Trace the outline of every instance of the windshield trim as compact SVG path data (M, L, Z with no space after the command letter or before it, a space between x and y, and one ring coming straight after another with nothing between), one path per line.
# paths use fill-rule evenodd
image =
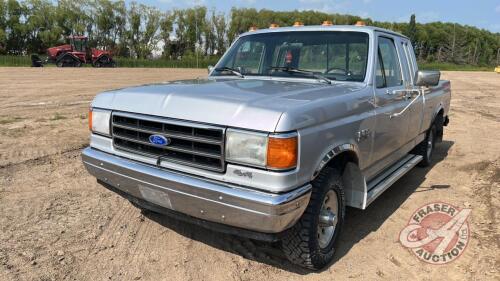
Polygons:
M309 77L288 77L280 76L258 75L247 75L243 78L233 75L219 75L215 76L208 76L207 79L214 80L218 79L231 80L267 80L288 82L305 83L319 84L327 86L331 86L341 84L352 84L352 83L360 85L364 85L368 84L364 81L341 81L333 80L331 84L326 83L320 79L316 79Z

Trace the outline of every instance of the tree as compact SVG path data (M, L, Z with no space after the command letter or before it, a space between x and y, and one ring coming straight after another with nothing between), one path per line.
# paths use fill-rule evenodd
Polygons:
M416 25L415 14L412 14L410 18L410 20L409 24L407 28L406 34L410 40L412 44L414 44L416 43L417 33L417 29Z
M171 46L172 46L170 39L171 36L173 31L173 26L175 18L175 13L165 12L160 22L160 37L163 42L163 56L166 57L170 57L172 54L172 50Z
M61 29L55 25L56 21L56 9L50 0L30 0L26 2L27 11L26 16L26 24L25 24L27 36L27 51L31 53L33 52L37 53L42 52L49 47L57 43L61 36Z
M90 11L91 6L88 0L59 0L56 11L57 24L61 29L63 33L63 36L78 35L85 35L88 31L88 26L93 24L92 14L91 16Z
M15 54L18 55L23 54L26 49L25 43L26 35L26 27L21 21L22 18L25 17L26 11L26 7L21 3L15 0L7 0L7 11L6 30L7 34L6 43L6 51L11 54Z
M6 30L6 11L7 9L6 4L4 0L0 0L0 54L5 54L6 52L7 35Z
M228 45L226 39L227 41L226 35L227 37L227 28L225 16L223 13L220 13L211 19L214 26L215 32L216 48L217 54L221 55L225 52Z
M160 12L156 9L142 4L138 5L134 2L132 2L131 7L128 12L128 17L129 29L127 33L127 37L130 49L131 55L137 58L145 58L149 56L156 47L158 42L159 37L158 30L160 26Z

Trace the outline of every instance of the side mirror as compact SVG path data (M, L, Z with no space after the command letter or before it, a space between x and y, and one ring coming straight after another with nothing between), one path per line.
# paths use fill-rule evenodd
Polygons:
M209 65L207 69L208 70L208 74L210 74L214 68L214 66L210 65Z
M440 71L429 70L423 71L421 70L416 73L415 78L415 82L416 86L435 86L439 84L440 76Z

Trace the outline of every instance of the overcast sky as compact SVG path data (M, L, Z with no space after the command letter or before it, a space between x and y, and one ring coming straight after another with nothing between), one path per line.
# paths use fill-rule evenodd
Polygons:
M289 0L174 0L136 0L136 2L147 4L165 10L176 8L184 8L199 5L203 5L210 9L214 8L218 11L228 12L232 7L252 7L257 9L288 10L315 10L332 13L344 13L367 17L380 21L408 21L411 14L415 13L418 22L426 23L434 21L455 22L475 26L496 32L500 32L500 0L422 0L416 1L392 0Z

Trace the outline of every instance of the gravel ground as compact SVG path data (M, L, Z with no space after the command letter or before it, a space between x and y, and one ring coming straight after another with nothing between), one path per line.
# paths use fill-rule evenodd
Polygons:
M89 103L95 94L104 90L146 83L205 76L206 70L180 69L62 69L0 68L0 280L329 280L362 279L434 280L440 278L451 280L500 280L500 235L498 225L500 166L500 75L493 73L467 72L444 72L442 78L452 80L452 106L449 126L445 128L444 142L437 146L435 165L426 169L416 168L402 178L364 211L349 208L334 265L318 273L298 269L286 261L275 244L269 244L217 233L150 213L142 213L125 200L97 185L94 178L88 175L81 164L80 150L88 144L87 113ZM461 207L473 208L469 222L471 238L464 254L451 264L439 266L423 263L398 242L399 233L417 208L433 201L443 201Z

